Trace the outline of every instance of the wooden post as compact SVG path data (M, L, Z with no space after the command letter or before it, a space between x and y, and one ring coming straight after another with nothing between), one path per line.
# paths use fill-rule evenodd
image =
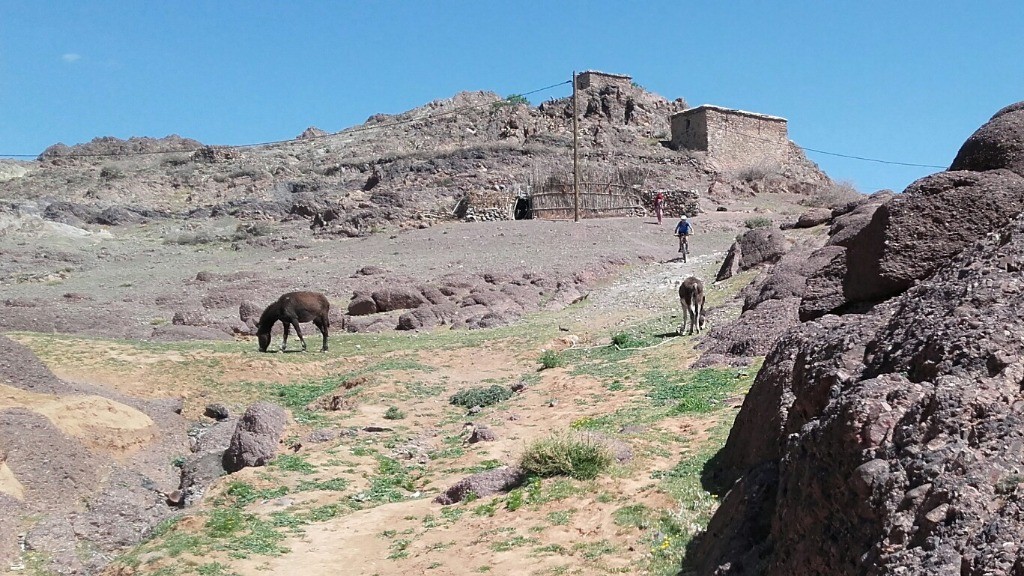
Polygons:
M579 208L579 180L578 157L578 119L577 96L577 74L573 70L572 81L573 89L572 96L573 118L573 176L574 180L573 184L574 198L574 222L580 221Z

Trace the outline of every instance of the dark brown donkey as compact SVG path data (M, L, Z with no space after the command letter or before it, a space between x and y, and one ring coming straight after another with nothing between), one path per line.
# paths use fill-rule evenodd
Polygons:
M323 294L317 292L299 291L284 294L275 302L266 307L260 318L257 331L260 352L266 352L271 340L271 332L275 323L280 320L284 327L283 339L280 350L285 351L289 334L290 327L294 327L296 334L300 340L304 352L307 348L300 329L299 323L312 321L322 334L323 338L323 344L321 352L326 352L328 348L329 310L329 302Z
M699 333L703 326L704 322L704 304L705 300L704 287L702 281L695 277L691 276L683 281L679 288L679 297L684 310L683 322L678 331L681 336L689 322L689 334L692 335L695 329Z

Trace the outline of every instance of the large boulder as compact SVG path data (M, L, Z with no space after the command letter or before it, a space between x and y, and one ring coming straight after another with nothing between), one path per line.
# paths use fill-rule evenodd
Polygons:
M832 211L827 208L812 208L799 216L797 222L792 226L797 229L804 228L809 228L821 225L830 221L832 217Z
M984 171L999 169L1008 169L1024 177L1024 102L1018 102L1000 110L984 125L968 138L959 150L949 170Z
M376 306L376 311L381 312L408 309L414 309L429 302L415 286L396 286L382 289L373 292L371 296Z
M750 230L741 235L731 247L725 261L716 276L716 281L727 279L736 273L751 269L759 265L775 263L788 251L789 246L783 233L777 229L758 228Z
M249 407L239 421L224 457L224 468L229 472L234 472L246 467L264 466L274 458L288 419L287 412L282 408L269 402L259 402Z
M801 320L809 320L831 312L844 312L898 295L919 281L927 277L968 245L991 231L1000 229L1024 209L1024 179L1012 171L999 169L986 172L944 172L923 178L911 184L903 194L894 197L873 211L868 222L855 231L843 227L829 244L846 246L845 254L837 255L807 282L814 292L806 297L801 307Z
M360 316L374 314L378 311L376 303L370 294L361 292L356 292L353 296L349 303L347 310L348 315L353 316Z

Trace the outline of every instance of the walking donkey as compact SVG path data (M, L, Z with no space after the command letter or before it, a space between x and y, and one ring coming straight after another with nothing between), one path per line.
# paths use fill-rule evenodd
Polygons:
M683 322L678 331L681 336L686 329L687 323L689 323L689 335L694 334L694 330L699 333L704 323L704 306L705 300L704 287L702 281L692 275L683 281L679 288L679 297L684 310Z
M260 318L257 331L260 352L266 352L271 340L271 332L275 323L280 320L284 328L283 339L280 350L285 351L290 328L293 327L302 345L303 352L307 347L300 329L299 323L312 321L322 334L323 338L322 352L326 352L328 348L329 310L329 302L323 294L317 292L299 291L284 294L275 302L266 307Z

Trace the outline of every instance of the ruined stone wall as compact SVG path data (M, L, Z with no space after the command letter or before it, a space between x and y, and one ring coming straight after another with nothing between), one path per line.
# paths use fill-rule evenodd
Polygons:
M616 86L625 89L631 87L632 79L630 76L605 73L594 71L586 71L578 74L576 80L578 90L584 90L592 87L596 89L606 86Z
M467 206L463 219L467 221L486 221L509 220L513 219L513 208L516 201L516 195L510 192L502 192L490 190L475 190L469 192L466 197Z
M673 144L678 148L704 151L722 167L736 168L774 163L781 164L787 161L790 153L788 139L787 121L779 117L711 106L701 106L672 115L671 123Z

